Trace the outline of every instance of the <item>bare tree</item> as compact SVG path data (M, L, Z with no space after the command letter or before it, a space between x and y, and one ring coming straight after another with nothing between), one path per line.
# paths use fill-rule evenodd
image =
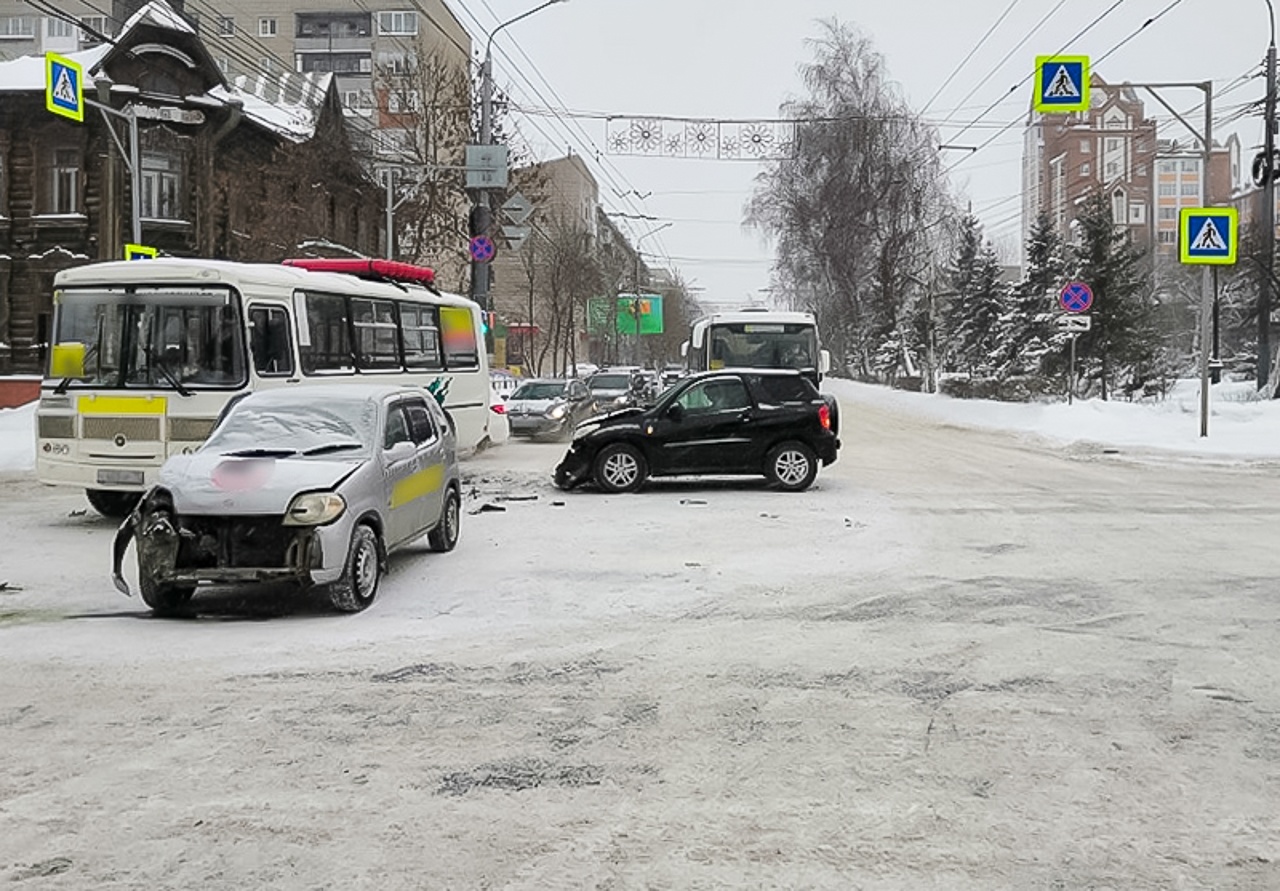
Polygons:
M934 257L944 252L952 204L944 186L935 133L910 112L870 41L832 19L821 23L821 35L812 42L816 58L802 70L809 97L783 106L783 114L798 121L794 157L773 163L758 179L757 190L747 208L747 223L763 230L777 245L773 287L793 306L813 311L837 355L863 375L875 374L889 343L898 350L917 349L922 287L927 289Z

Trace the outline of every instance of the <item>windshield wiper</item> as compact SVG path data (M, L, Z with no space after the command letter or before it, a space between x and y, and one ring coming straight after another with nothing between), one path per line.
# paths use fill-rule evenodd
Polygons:
M163 360L158 359L155 350L151 345L147 345L144 352L148 362L146 370L150 371L154 369L158 371L171 386L184 397L189 397L193 395L169 369Z
M364 448L362 443L351 441L333 443L314 447L305 450L301 452L301 456L315 456L345 450L360 449Z
M248 448L240 450L222 453L223 457L270 457L283 458L292 456L298 454L297 450L285 448Z

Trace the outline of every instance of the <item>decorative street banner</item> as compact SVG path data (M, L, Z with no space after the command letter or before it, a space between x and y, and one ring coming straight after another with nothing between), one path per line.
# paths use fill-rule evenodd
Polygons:
M607 123L606 145L608 154L658 157L761 161L795 158L796 124L790 121L719 121L620 117L611 119Z
M640 335L662 334L664 330L662 296L657 294L620 294L613 301L609 298L593 298L588 301L588 333L595 335L606 335L610 328L610 313L616 309L615 330L618 334L635 336L636 332L636 321L635 310L640 310Z

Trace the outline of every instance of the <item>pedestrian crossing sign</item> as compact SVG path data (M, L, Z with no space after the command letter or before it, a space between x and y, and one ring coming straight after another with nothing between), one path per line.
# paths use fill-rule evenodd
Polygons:
M69 59L52 53L45 53L46 71L46 106L49 111L82 123L84 115L83 72L80 64Z
M1236 208L1182 208L1180 212L1180 259L1183 264L1214 264L1229 265L1236 263L1238 236L1238 214Z
M157 249L153 247L143 245L128 243L125 247L124 255L126 260L155 259L158 253Z
M1038 56L1036 62L1036 88L1034 100L1035 111L1043 113L1064 113L1086 111L1089 107L1089 60L1087 56Z

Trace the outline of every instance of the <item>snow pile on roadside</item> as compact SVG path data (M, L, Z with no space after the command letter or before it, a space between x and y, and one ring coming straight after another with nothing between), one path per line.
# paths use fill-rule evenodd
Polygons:
M0 409L0 472L33 470L35 465L34 429L36 403L32 402L21 407L9 409Z
M844 380L828 379L823 387L846 401L866 404L960 426L1028 433L1065 443L1082 442L1162 450L1192 455L1246 458L1280 458L1280 400L1263 402L1251 399L1252 385L1225 382L1212 388L1208 438L1200 438L1199 382L1181 380L1166 401L1137 402L1086 400L1073 403L1028 404L956 399L939 395L906 392Z

